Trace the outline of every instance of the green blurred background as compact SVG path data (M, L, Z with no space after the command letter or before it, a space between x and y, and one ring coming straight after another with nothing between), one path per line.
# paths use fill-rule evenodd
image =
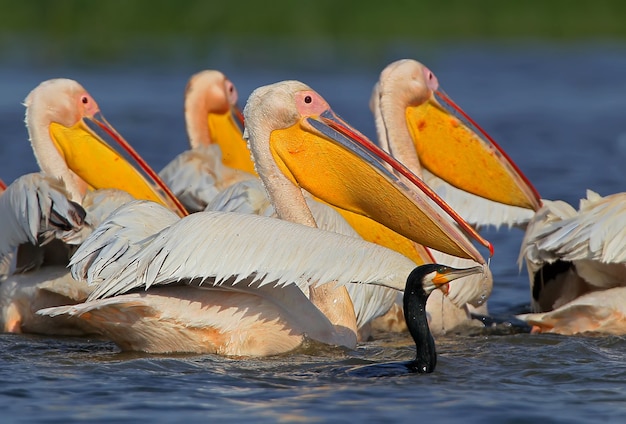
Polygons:
M72 60L103 61L151 58L160 59L194 59L222 50L234 54L262 56L263 51L281 43L295 43L301 48L294 54L301 55L313 48L325 47L338 48L349 46L345 54L366 60L380 54L392 43L423 43L468 41L493 42L538 42L576 43L598 40L621 41L626 39L626 0L486 0L392 1L368 0L352 1L330 0L303 1L289 0L256 1L150 0L0 0L0 51L2 60L24 60L46 63Z

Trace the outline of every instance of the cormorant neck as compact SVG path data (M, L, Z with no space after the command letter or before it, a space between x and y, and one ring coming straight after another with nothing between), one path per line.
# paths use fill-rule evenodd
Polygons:
M429 328L426 311L426 304L428 296L422 285L422 280L424 273L419 271L421 267L417 267L408 278L403 299L404 311L405 320L409 331L414 340L416 347L416 359L406 364L411 371L421 373L430 373L434 371L437 362L435 343Z

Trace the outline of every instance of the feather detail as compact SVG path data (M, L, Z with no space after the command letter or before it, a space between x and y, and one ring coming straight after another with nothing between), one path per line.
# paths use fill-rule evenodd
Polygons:
M0 213L3 229L0 239L0 257L9 254L22 243L29 243L35 245L42 245L56 238L65 241L73 236L84 224L85 212L81 206L69 200L62 182L38 173L24 175L14 181L0 197Z
M182 153L172 160L159 174L175 195L181 201L188 211L195 212L204 210L209 202L222 191L234 183L255 178L252 174L222 165L222 155L219 146L214 144L200 146Z
M97 273L87 273L87 281L97 286L90 299L113 296L136 288L182 281L201 279L207 284L220 285L225 283L238 284L252 279L261 285L270 284L282 286L294 283L303 290L313 284L336 281L340 284L355 282L384 285L398 290L403 290L406 277L415 265L407 258L388 249L354 238L276 219L236 213L200 212L175 222L150 238L135 252L118 258L114 265L120 272L107 274L105 280ZM117 237L111 232L96 232L80 247L72 261L73 272L87 252L94 253L98 250L97 260L103 261L103 271L112 264L106 245L116 242ZM135 218L148 202L133 202ZM123 206L108 220L113 220L127 208ZM97 243L98 249L93 249L93 243Z

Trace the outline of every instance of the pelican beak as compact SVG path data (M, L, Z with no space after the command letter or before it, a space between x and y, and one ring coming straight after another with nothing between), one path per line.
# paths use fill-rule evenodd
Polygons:
M57 148L63 156L69 168L89 185L92 189L100 189L111 188L124 190L136 198L154 201L178 211L181 216L185 215L184 208L171 193L157 175L104 118L101 113L97 112L93 116L84 117L71 127L66 127L58 123L51 123L50 128L50 134ZM135 160L148 176L146 178L109 144L103 138L108 138L118 143ZM160 187L159 182L166 188Z
M457 279L462 278L467 276L484 272L483 267L479 266L468 268L459 269L446 266L442 266L436 271L436 275L432 281L435 287L439 289L447 295L449 291L449 283Z
M441 90L436 90L428 100L417 106L409 106L406 110L406 120L421 164L432 173L457 188L491 200L509 205L538 210L541 204L540 196L537 191L514 163L486 132L481 128Z
M290 127L273 131L270 137L270 150L282 172L298 186L331 205L367 217L416 242L455 256L472 259L483 264L484 259L472 244L463 235L462 231L451 222L450 217L472 237L492 251L491 245L483 239L457 214L418 178L402 165L341 119L329 108L318 116L305 116Z
M247 144L242 135L242 130L244 123L243 115L238 106L234 105L230 110L223 114L217 113L209 113L208 120L209 131L212 141L219 145L222 155L222 163L227 166L232 168L237 169L256 175L253 162Z

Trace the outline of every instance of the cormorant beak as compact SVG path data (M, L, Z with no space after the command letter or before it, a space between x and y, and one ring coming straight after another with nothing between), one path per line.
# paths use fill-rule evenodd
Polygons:
M449 291L449 283L457 279L462 278L467 276L484 272L483 266L479 266L468 268L459 269L445 266L441 266L436 270L436 274L432 281L435 287L436 288L440 289L443 293L447 295Z

